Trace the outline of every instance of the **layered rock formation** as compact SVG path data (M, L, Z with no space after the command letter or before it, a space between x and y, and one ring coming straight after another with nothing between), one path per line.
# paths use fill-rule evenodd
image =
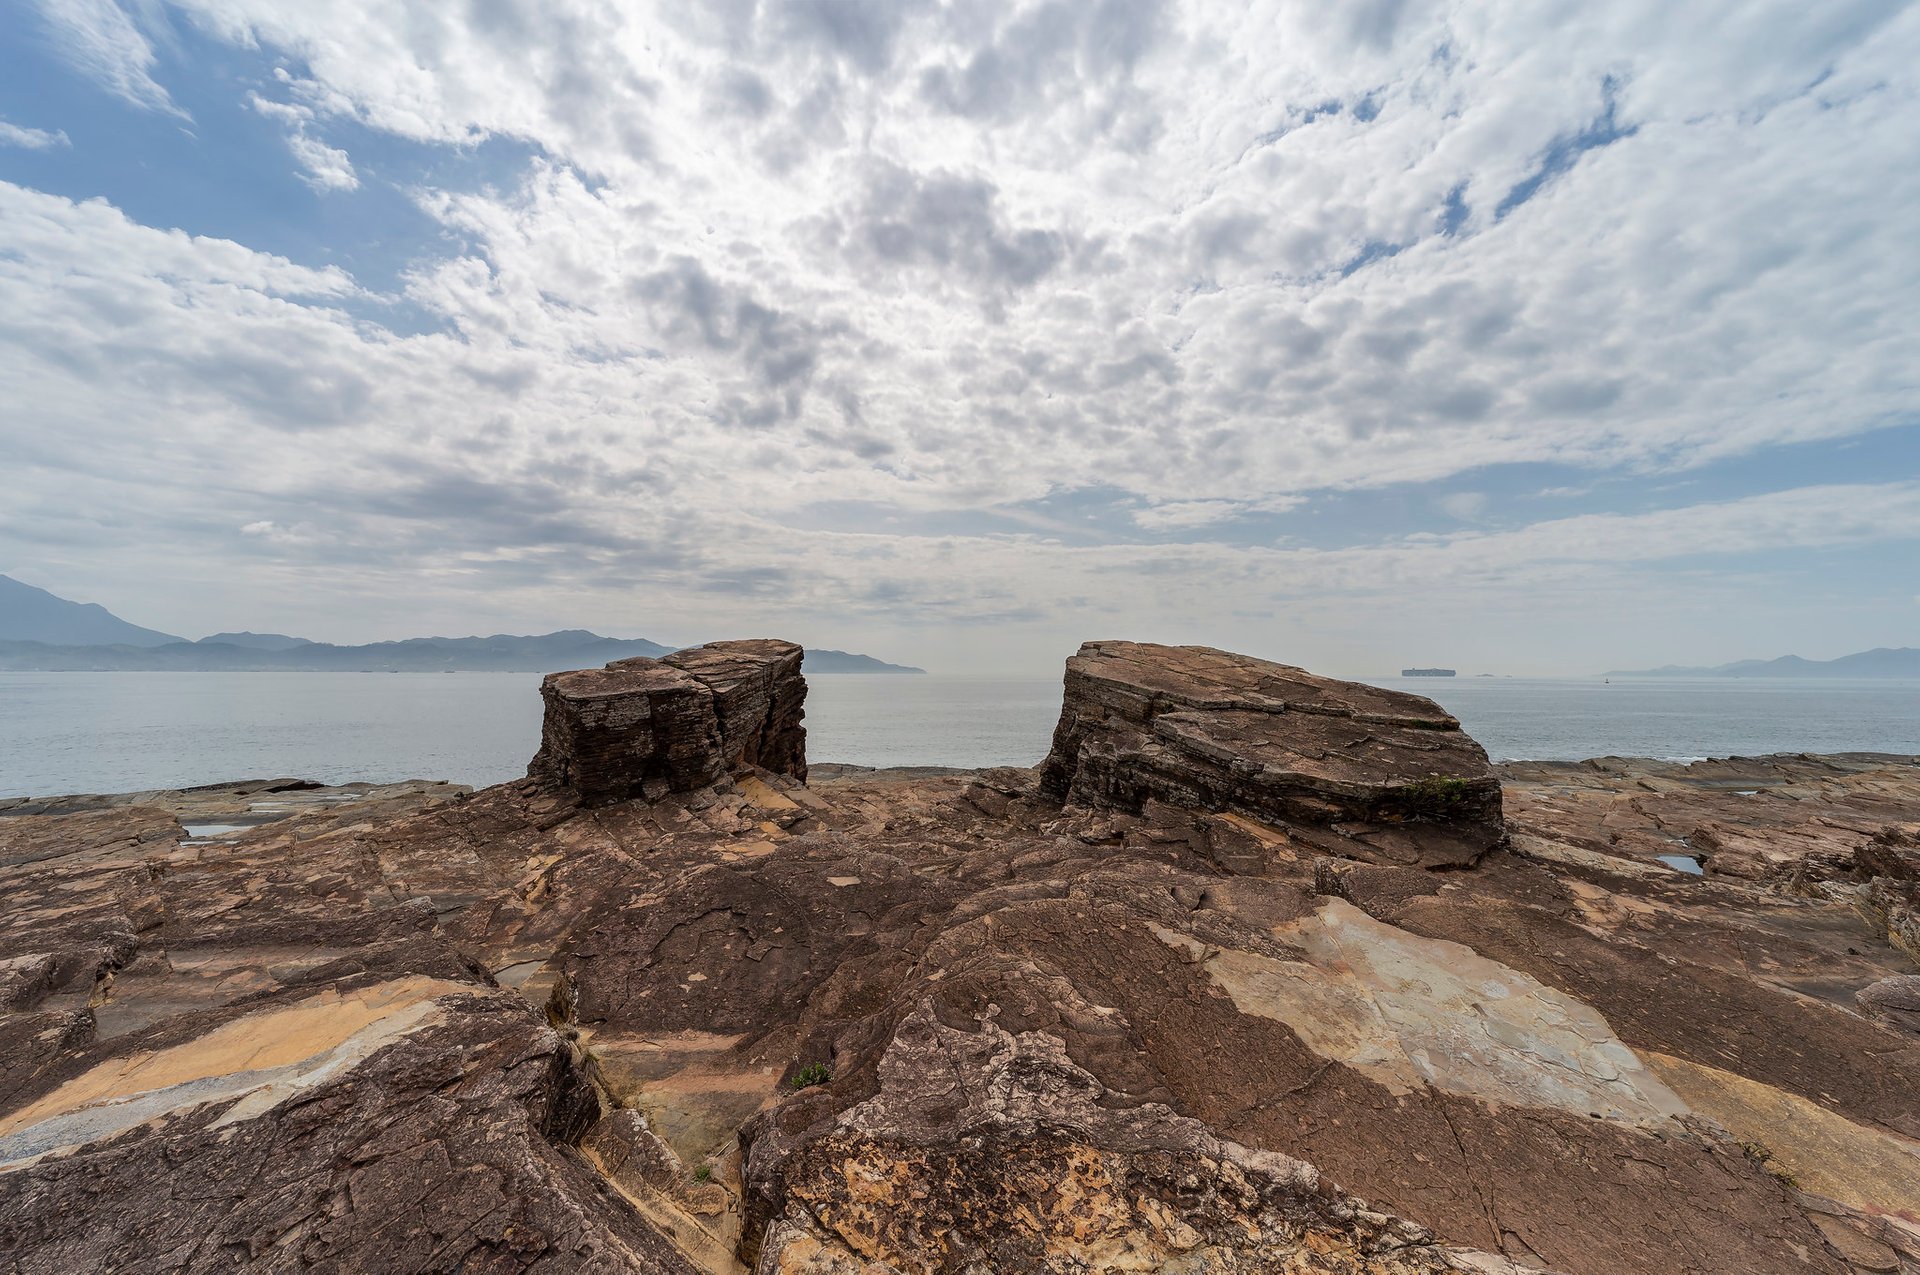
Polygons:
M1317 831L1306 835L1334 853L1386 863L1444 866L1472 863L1502 837L1500 788L1483 750L1460 730L1459 722L1424 697L1318 677L1303 670L1217 650L1108 641L1086 643L1068 663L1062 716L1040 778L1043 792L1071 804L1139 813L1148 801L1240 814Z
M641 657L616 661L601 669L548 674L540 687L545 706L542 744L528 775L574 792L588 802L614 801L692 791L714 784L736 770L750 766L805 779L804 680L801 675L802 648L789 642L761 640L712 643L654 658Z
M780 644L729 644L670 663L565 676L532 778L477 793L425 785L330 790L273 785L20 803L0 823L0 1249L11 1269L990 1272L1824 1272L1920 1270L1920 1048L1905 1027L1915 963L1858 904L1920 827L1920 771L1910 759L1794 760L1687 770L1620 762L1506 769L1507 846L1483 754L1431 705L1215 652L1100 643L1075 658L1054 751L1043 771L866 772L803 784L798 690ZM1700 853L1701 876L1658 856ZM183 825L257 825L193 838Z

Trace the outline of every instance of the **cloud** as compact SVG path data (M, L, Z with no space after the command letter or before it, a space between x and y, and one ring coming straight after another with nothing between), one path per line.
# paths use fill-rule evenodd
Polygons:
M166 90L150 74L157 60L153 46L138 24L113 0L37 0L45 27L60 55L79 72L133 105L190 120L188 114L174 103Z
M893 60L897 40L914 5L895 0L779 0L771 6L770 18L783 35L831 52L864 73L875 74L885 71Z
M1159 114L1133 81L1136 66L1169 42L1171 20L1160 0L1100 0L1096 3L1050 2L1005 9L985 38L933 56L919 69L918 90L923 101L937 110L991 125L1035 114L1073 113L1071 133L1111 136L1127 149L1148 143L1159 128Z
M308 106L272 101L252 92L248 97L247 102L257 113L284 125L289 149L303 170L301 179L318 192L352 190L359 187L359 179L346 152L326 144L310 133L316 118L316 112Z
M885 161L869 164L859 183L863 188L859 202L844 213L828 234L855 267L874 275L922 268L940 277L997 289L1016 289L1034 286L1061 265L1075 245L1074 237L1053 228L1009 225L999 207L996 187L984 179L942 171L918 173Z
M359 171L383 144L420 161L406 192L439 232L391 249L410 258L397 295L242 244L141 224L111 206L0 188L0 388L38 424L6 438L23 472L0 542L78 572L111 555L132 590L190 560L219 588L330 599L323 622L374 624L376 614L537 614L560 604L681 618L692 637L788 615L819 626L1005 618L1008 626L1196 627L1226 599L1334 628L1410 596L1437 612L1531 592L1609 626L1623 593L1678 605L1735 585L1661 585L1696 568L1691 555L1861 549L1915 535L1909 490L1859 482L1807 488L1790 458L1835 446L1911 428L1920 399L1920 265L1904 226L1920 195L1920 8L1869 2L1604 6L1563 13L1383 0L1341 9L1104 3L644 5L181 0L197 33L298 70L230 90L238 107L274 121L330 212L374 208ZM151 110L170 109L142 26L103 1L48 0L64 53ZM1742 498L1649 512L1650 479L1693 473ZM1543 488L1606 512L1526 523ZM1342 496L1391 520L1339 525ZM414 336L380 326L400 306L424 319ZM820 531L811 509L875 512ZM1538 607L1510 630L1543 634L1553 609ZM1752 598L1717 620L1730 631L1765 604ZM325 140L353 122L353 158Z
M372 0L344 0L323 7L242 0L186 0L176 6L208 36L242 46L271 48L307 66L302 86L331 114L352 114L367 127L419 142L467 145L495 135L554 145L584 167L605 173L648 161L656 144L648 121L657 114L657 69L646 49L645 15L624 8L578 3L535 5L509 0L469 7Z
M35 150L69 146L70 142L64 130L47 131L16 125L0 119L0 146L10 146Z
M633 294L665 312L659 330L672 337L690 339L713 350L737 353L765 388L791 392L787 407L790 414L798 411L800 396L818 361L817 338L810 325L762 304L746 291L721 283L693 258L675 257L658 270L632 281Z
M1920 481L1871 484L1825 484L1632 514L1590 514L1544 521L1508 531L1471 533L1405 543L1378 552L1450 559L1463 568L1502 565L1573 563L1612 564L1654 562L1684 557L1832 547L1920 538Z
M172 287L186 309L202 299L200 288L231 288L289 301L296 299L338 300L359 291L350 276L335 268L312 268L226 240L143 226L102 199L76 201L0 181L0 225L20 257L7 262L8 278L20 296L55 292L58 280L68 278L80 289L90 281L139 282L150 288Z
M242 537L263 541L282 548L311 546L323 543L327 537L321 529L309 523L282 525L271 520L257 520L240 526L239 531Z
M1148 531L1183 531L1212 526L1258 513L1283 513L1298 507L1305 502L1303 497L1281 497L1258 501L1202 500L1174 501L1132 511L1131 518L1135 524Z
M1451 493L1443 496L1436 502L1439 508L1451 518L1461 521L1477 521L1485 512L1489 501L1484 493L1467 491Z

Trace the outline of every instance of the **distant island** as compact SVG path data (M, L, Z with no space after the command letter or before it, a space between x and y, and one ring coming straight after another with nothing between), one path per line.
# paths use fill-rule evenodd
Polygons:
M546 634L416 638L359 645L334 645L283 634L230 631L192 640L130 624L96 604L79 604L0 574L0 671L270 671L405 672L466 671L551 672L600 666L617 659L662 656L677 648L645 639L618 639L575 628ZM808 674L865 673L924 674L925 669L888 663L867 655L825 649L806 651L804 663Z
M1456 676L1456 670L1449 668L1405 668L1401 670L1401 677L1437 677L1450 678Z
M1632 677L1893 678L1920 678L1920 648L1877 648L1823 661L1808 660L1794 654L1770 660L1750 659L1712 667L1689 667L1670 665L1654 669L1609 671L1605 677Z
M924 674L927 670L917 667L888 663L867 655L828 649L806 648L802 665L806 674L837 673Z

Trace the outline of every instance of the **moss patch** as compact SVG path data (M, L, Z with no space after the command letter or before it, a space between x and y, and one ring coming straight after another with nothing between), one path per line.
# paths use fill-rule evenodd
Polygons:
M1434 776L1415 781L1395 790L1390 799L1392 807L1401 818L1442 820L1456 816L1467 808L1473 797L1473 790L1469 781L1454 777Z

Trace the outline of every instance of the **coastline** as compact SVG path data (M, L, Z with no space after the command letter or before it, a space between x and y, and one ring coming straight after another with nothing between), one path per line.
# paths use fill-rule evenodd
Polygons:
M249 774L299 775L324 782L390 781L427 776L480 787L519 776L539 738L539 675L518 673L394 674L341 677L315 673L227 675L0 674L0 795L167 788ZM1436 687L1387 681L1383 689L1422 693L1452 712L1496 760L1566 760L1609 755L1677 760L1786 752L1832 753L1859 749L1920 754L1920 685L1754 684L1623 684L1514 679ZM1059 676L889 675L813 675L806 722L814 755L852 764L972 767L1034 764L1045 754L1059 712Z
M480 789L425 780L326 787L293 778L0 802L0 1205L43 1266L156 1266L170 1234L239 1245L262 1224L353 1267L432 1267L389 1248L424 1225L468 1252L621 1253L609 1269L720 1270L930 1268L960 1245L979 1269L1027 1269L1048 1248L1084 1266L1111 1252L1253 1272L1281 1258L1375 1275L1765 1268L1789 1244L1821 1275L1848 1275L1838 1252L1920 1262L1920 1086L1920 1000L1920 758L1901 754L1490 764L1480 745L1431 700L1216 653L1091 642L1069 665L1042 765L967 769L807 763L797 647L762 641L700 648L667 664L582 671L546 684L540 746L524 777ZM1480 1184L1500 1183L1503 1230L1490 1230Z

